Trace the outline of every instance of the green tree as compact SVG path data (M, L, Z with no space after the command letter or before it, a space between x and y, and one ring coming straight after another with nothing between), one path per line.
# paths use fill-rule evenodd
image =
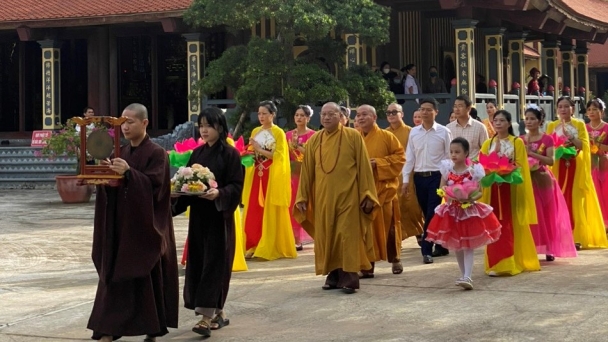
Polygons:
M338 39L329 38L332 32L335 37L341 37L343 33L356 32L363 43L374 46L388 42L390 9L377 4L372 0L222 0L195 0L184 16L187 23L201 27L224 27L229 31L236 32L249 29L260 22L262 18L274 18L276 37L264 39L256 37L251 38L246 46L229 47L220 57L210 63L205 76L199 83L202 94L213 94L227 87L233 91L240 112L235 129L235 137L243 130L247 132L248 114L256 109L260 100L282 97L284 100L280 110L289 113L298 104L315 104L331 100L343 101L350 96L352 103L359 104L363 101L383 107L395 98L387 89L385 81L368 67L358 66L350 70L344 70L344 58L346 54L346 44ZM304 42L308 49L304 55L295 60L292 52L295 41Z

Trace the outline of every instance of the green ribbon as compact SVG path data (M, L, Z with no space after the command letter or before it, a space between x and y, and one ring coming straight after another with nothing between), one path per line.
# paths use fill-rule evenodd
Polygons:
M521 172L521 168L518 168L506 175L500 175L495 172L493 172L487 175L480 180L480 184L484 187L489 187L495 183L506 183L514 185L523 184L523 178Z
M556 149L555 154L555 158L559 160L560 159L566 159L564 160L570 159L574 157L576 157L577 152L574 146L567 147L561 146Z

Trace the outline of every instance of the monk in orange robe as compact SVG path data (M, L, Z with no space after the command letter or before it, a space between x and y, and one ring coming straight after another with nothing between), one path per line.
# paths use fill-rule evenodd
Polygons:
M362 270L359 276L363 278L374 278L374 261L386 260L392 264L392 274L400 274L404 270L400 261L402 236L400 220L401 218L398 194L400 173L405 163L405 153L404 148L394 134L379 128L376 123L377 117L375 108L369 105L362 105L357 110L356 121L365 143L373 171L375 186L380 206L373 222L375 258L371 260L372 264L371 270Z
M373 211L378 205L373 173L362 137L357 131L340 124L340 108L335 102L323 105L321 112L321 122L324 129L316 133L308 140L301 169L300 181L294 209L294 217L314 240L315 270L317 275L328 275L323 290L341 289L346 293L354 293L359 287L358 270L371 268L370 260L374 260L374 254L372 224Z
M399 178L399 187L398 191L399 197L399 203L401 215L401 224L402 240L414 236L421 237L423 233L424 217L416 197L413 178L413 173L410 177L409 190L406 195L401 195L402 191L403 181L401 175ZM395 135L401 144L406 148L408 143L410 132L412 128L406 125L403 121L403 113L402 106L396 103L389 105L386 112L388 121L390 125L387 130Z

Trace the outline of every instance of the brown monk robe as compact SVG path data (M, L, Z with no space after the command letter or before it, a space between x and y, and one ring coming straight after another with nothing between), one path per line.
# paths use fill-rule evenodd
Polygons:
M199 196L181 196L173 203L173 215L184 213L189 205L190 213L188 228L188 241L189 245L183 295L184 306L202 317L192 330L206 337L211 336L211 330L221 328L230 323L223 313L224 305L228 294L235 252L235 218L234 213L241 201L244 178L239 152L226 142L228 131L225 116L220 109L211 107L204 110L198 117L198 125L200 133L206 144L195 149L188 162L188 167L196 163L209 168L214 175L217 183L217 188L208 190L206 194Z
M409 189L406 195L402 195L401 189L403 185L403 181L401 176L399 176L399 186L398 190L399 198L399 204L401 215L401 222L402 240L414 236L420 236L423 234L424 218L422 211L417 201L412 173L410 176ZM391 125L386 129L395 135L405 149L408 143L411 128L404 123L402 119L403 117L402 106L395 102L387 107L387 119Z
M127 107L123 113L127 120L122 127L122 131L131 144L121 147L121 156L106 163L113 170L125 177L120 187L98 186L95 207L92 259L99 276L99 281L95 300L87 328L93 330L92 338L107 341L124 336L148 335L150 340L168 333L167 327L177 328L178 319L179 292L176 249L171 213L169 165L166 150L152 142L146 134L147 111L143 105L134 104Z
M405 155L404 148L393 134L378 127L376 123L377 117L375 108L368 105L362 105L357 110L356 121L365 143L373 170L375 185L379 203L379 210L373 220L375 257L372 261L372 270L362 270L360 277L365 278L372 278L374 273L374 262L384 260L392 263L392 274L400 274L404 270L400 261L401 251L401 240L400 213L398 197L399 176L405 162Z
M369 158L360 134L353 129L340 125L340 107L334 103L327 103L321 110L321 119L324 129L312 136L307 142L302 166L294 216L314 240L315 270L317 275L328 275L323 289L328 290L340 288L347 293L352 293L360 287L357 271L371 268L370 261L374 258L372 227L372 211L378 203Z

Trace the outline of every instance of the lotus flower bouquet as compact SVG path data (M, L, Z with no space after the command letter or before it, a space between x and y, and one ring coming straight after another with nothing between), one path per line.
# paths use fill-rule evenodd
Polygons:
M565 143L568 141L568 137L561 135L557 135L555 132L550 135L554 139L555 157L558 160L562 159L567 160L572 159L570 158L576 157L577 153L575 146L569 146Z
M196 195L204 193L210 188L217 188L217 185L214 174L207 168L199 164L194 164L190 167L180 167L174 176L171 180L171 192L179 194L191 194Z
M190 138L181 142L176 142L174 145L175 151L168 151L170 165L174 167L182 167L187 165L193 150L197 147L203 145L204 141L200 137L198 141L196 141L192 138Z
M489 187L495 183L499 183L520 184L524 182L521 173L521 169L514 164L508 157L500 155L495 151L487 155L482 153L479 154L479 163L484 167L486 174L481 180L480 183L483 187Z
M238 150L241 156L241 164L246 167L249 167L254 165L254 155L253 148L249 145L245 146L243 137L241 136L235 143L234 147Z
M475 200L480 197L481 193L479 189L479 183L474 181L468 181L461 184L447 185L442 188L437 190L437 194L442 197L446 198L446 201L451 200L460 203L460 206L464 209L470 207Z
M528 162L531 171L535 171L539 169L540 167L539 159L538 161L537 159L530 157L528 157Z

